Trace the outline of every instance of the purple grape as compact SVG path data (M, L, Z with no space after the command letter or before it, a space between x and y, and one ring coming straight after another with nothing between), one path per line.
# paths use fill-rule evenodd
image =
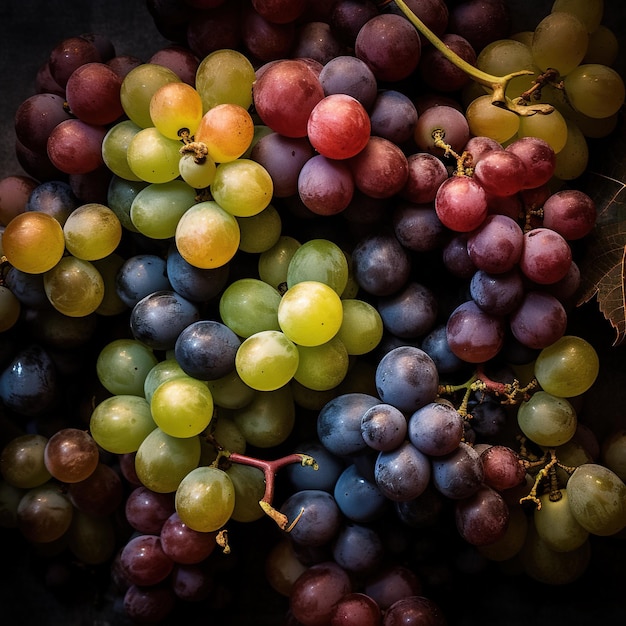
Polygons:
M495 490L487 486L483 486L470 496L455 503L455 519L457 528L461 536L471 545L480 546L488 545L502 538L506 530L509 519L509 508L502 496Z
M462 442L455 451L441 457L432 458L432 477L434 487L442 494L448 498L455 500L467 498L473 494L483 485L484 472L480 456L470 445Z
M429 332L433 327L436 321L438 313L438 304L434 292L429 288L417 282L409 282L401 291L393 295L379 299L378 310L386 330L398 337L406 339L420 337Z
M428 457L420 451L408 440L395 449L387 452L380 452L377 459L375 469L375 477L376 485L387 498L395 502L412 500L422 494L428 485L431 477L431 467Z
M418 450L430 456L442 456L450 453L457 449L462 440L464 432L463 427L463 418L453 406L443 402L431 402L414 412L410 417L408 423L408 436L410 441Z

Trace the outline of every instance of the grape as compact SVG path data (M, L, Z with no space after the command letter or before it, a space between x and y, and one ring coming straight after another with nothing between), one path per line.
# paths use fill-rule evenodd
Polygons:
M532 137L540 139L546 142L551 148L556 155L563 149L567 141L567 122L561 113L556 108L548 115L536 115L521 117L518 133L518 138Z
M73 512L72 504L63 492L61 486L54 482L48 482L26 491L20 500L17 509L17 527L23 536L29 541L39 543L49 543L57 540L62 537L69 528L72 520Z
M91 261L102 259L114 252L121 240L122 234L122 226L114 212L106 206L98 203L88 203L80 206L69 215L63 227L66 248L69 253L80 259Z
M540 496L541 508L537 507L534 512L533 519L534 527L538 535L550 549L559 552L565 552L576 549L586 542L590 533L578 523L572 513L569 503L567 489L559 489L556 498L552 498L550 494L544 494Z
M108 563L115 553L116 545L116 540L114 527L110 517L94 517L76 509L72 517L72 521L67 533L67 545L73 556L81 562L90 565L98 565Z
M215 467L198 467L189 472L182 480L176 491L176 511L183 522L192 529L201 532L212 532L220 529L229 519L233 511L235 502L235 495L233 483L227 473Z
M413 595L398 600L389 606L384 616L383 626L399 626L404 625L411 626L421 624L425 626L443 626L447 623L443 614L439 606L432 600L423 596L417 595Z
M116 279L116 291L119 298L129 307L133 307L146 296L158 291L166 291L172 289L167 275L165 259L153 254L138 254L125 260L118 272Z
M163 552L177 564L193 564L200 563L211 555L216 546L215 533L206 533L193 530L184 524L176 512L172 511L164 521L159 531Z
M68 495L74 507L79 511L89 517L103 518L113 514L121 503L123 498L123 484L117 472L109 465L99 462L94 471L85 479L71 484L68 488Z
M389 501L375 483L364 478L354 464L349 464L337 477L333 491L334 499L342 514L348 519L358 523L366 523L378 519L386 509Z
M439 106L431 106L421 113L414 128L414 139L420 149L426 152L439 156L446 154L446 149L435 143L435 137L439 136L453 151L460 153L470 138L469 125L463 113L451 106L441 105Z
M207 154L197 158L192 152L183 152L178 164L180 176L187 184L195 189L203 189L209 187L214 179L216 171L216 164Z
M509 319L510 328L515 338L525 346L535 349L541 349L549 346L563 336L567 325L567 315L563 306L557 298L549 293L538 291L529 291L524 296L520 305L514 310Z
M405 441L407 433L407 420L403 413L393 406L386 404L378 404L368 409L361 418L361 433L368 446L379 451L392 451Z
M144 534L161 535L164 524L171 516L175 514L174 497L172 493L157 493L143 486L138 486L128 494L124 507L126 518L129 524L137 531ZM166 554L164 537L162 535L162 546ZM172 558L172 554L167 554Z
M195 82L195 77L199 63L199 59L187 47L175 44L164 47L156 51L148 60L148 62L166 67L171 70L180 77L182 81L193 86Z
M428 153L417 152L408 156L408 179L400 193L400 195L411 203L420 204L428 203L434 200L438 188L448 177L447 169L440 159Z
M117 216L124 229L131 232L137 232L130 218L130 210L136 194L149 184L144 181L128 180L114 175L110 181L106 199L106 203Z
M524 234L524 244L519 263L520 269L531 280L540 284L550 284L558 281L566 275L572 261L572 252L566 240L557 232L546 227L532 229Z
M96 443L87 432L75 428L67 427L56 432L49 438L44 449L44 464L49 473L59 481L67 483L74 483L87 479L95 470L99 461L99 455Z
M128 165L135 176L140 179L150 183L167 183L177 178L179 174L179 162L181 158L180 150L180 143L161 134L156 127L150 126L139 131L131 138L128 145L127 154Z
M64 120L70 119L71 115L64 107L64 98L59 95L51 93L36 93L23 101L17 108L15 112L15 133L18 140L26 147L34 152L45 153L47 144L47 139L54 127Z
M506 152L514 154L524 163L525 168L525 172L522 176L523 180L520 186L524 189L533 188L537 188L546 183L550 180L555 171L556 159L555 151L549 143L537 137L527 137L520 137L511 143L505 148Z
M498 274L511 271L519 262L522 254L524 239L524 235L520 226L512 219L505 215L488 215L480 226L470 233L467 242L468 253L472 261L478 269L491 274ZM489 157L487 156L481 163Z
M333 540L339 531L341 522L341 514L333 496L324 490L299 490L288 497L280 508L280 512L287 516L287 519L291 522L298 518L298 521L289 534L293 541L302 546L322 546Z
M492 75L503 76L516 71L527 70L536 71L533 61L530 47L519 41L511 39L497 39L486 45L480 52L476 60L476 67ZM519 96L532 86L532 75L515 77L507 84L506 93L507 97L514 98Z
M509 520L509 508L501 495L495 490L487 486L483 486L467 498L459 499L455 505L455 517L457 528L463 539L472 545L478 546L491 544L504 536Z
M417 282L409 282L401 291L396 294L379 299L378 310L385 329L397 337L408 339L423 336L431 330L436 322L438 311L438 304L434 293L427 287Z
M184 82L171 82L161 86L152 94L149 104L149 114L153 124L161 134L170 139L176 140L194 136L200 124L203 113L203 109L201 97L193 87Z
M579 0L555 0L551 10L552 12L563 11L577 16L585 25L589 33L593 33L599 26L603 15L603 2L599 1L583 2Z
M428 485L431 475L431 469L428 457L419 450L409 441L405 441L398 447L390 451L381 451L377 458L375 468L375 481L377 486L386 497L393 501L409 501L421 495Z
M334 540L332 547L333 558L338 565L350 573L362 575L375 570L382 564L384 553L384 547L378 533L371 527L351 522L347 522L342 526Z
M354 196L355 186L353 175L348 165L340 160L332 160L318 153L304 163L298 174L297 185L297 192L304 205L315 214L324 215L333 215L341 212L347 208Z
M521 183L526 171L524 163L515 153L507 150L495 150L487 153L479 160L475 167L474 176L487 193L498 196L508 196L517 193L521 188Z
M486 193L484 189L475 179L464 176L455 176L444 181L438 189L435 199L435 209L438 217L447 228L459 232L469 232L479 227L487 216L488 210Z
M340 296L343 292L348 282L348 264L346 256L339 246L331 241L323 239L312 239L299 246L292 256L287 271L287 287L292 287L298 283L311 280L320 282L329 286Z
M526 474L524 466L520 461L519 455L513 450L507 446L495 444L490 446L481 453L481 460L484 472L484 481L486 485L500 492L517 486L523 482Z
M434 46L424 47L420 61L419 70L422 79L427 86L436 91L442 93L459 91L469 84L471 79L465 72L450 61ZM451 33L444 33L440 38L446 47L472 66L476 65L477 58L475 50L465 38L457 34Z
M583 63L598 63L607 66L613 66L617 58L619 48L619 44L616 36L611 28L601 23L596 29L589 33L589 42L586 55L583 59Z
M412 444L421 452L430 456L440 456L448 454L454 451L462 441L463 433L463 420L460 414L452 407L446 403L432 402L420 408L411 415L408 421L408 437Z
M624 81L614 69L598 64L585 64L579 66L571 71L564 81L564 87L573 108L579 112L592 118L606 118L616 113L624 103L625 95Z
M432 482L438 492L453 500L460 500L470 497L481 488L484 476L484 472L480 456L476 450L466 443L462 442L454 451L444 456L432 458Z
M383 324L379 313L375 307L362 300L342 298L343 315L342 323L336 337L343 343L348 355L359 355L369 353L379 344L383 334Z
M25 434L14 438L3 447L0 456L0 472L4 481L14 487L21 489L29 489L44 484L52 477L45 465L44 452L48 438L39 434Z
M336 626L343 623L346 626L377 626L381 624L381 609L373 599L362 593L350 593L337 602L330 617L330 626Z
M203 143L208 151L208 157L217 163L230 162L242 156L249 147L254 135L254 123L248 111L238 104L224 103L215 106L206 111L199 122L197 129L193 132L194 140Z
M231 519L240 522L249 523L257 520L264 516L264 512L259 503L265 494L265 480L263 472L259 469L254 467L240 464L234 464L226 470L233 483L235 494L235 506L231 515Z
M514 269L508 272L497 274L490 274L479 269L472 277L470 284L470 294L473 300L483 311L496 316L509 314L520 306L524 297L524 283L520 272Z
M319 346L305 346L299 345L296 349L299 356L297 368L293 377L296 381L308 389L319 391L324 391L335 388L344 380L349 368L349 359L347 350L341 340L336 336Z
M589 148L586 137L579 125L570 120L567 120L567 140L565 145L556 157L554 176L562 180L572 180L582 175L588 166L589 158Z
M121 563L128 578L131 583L142 587L150 587L166 579L172 571L174 563L162 550L160 537L153 535L140 535L130 539L121 551Z
M353 56L343 55L330 59L323 67L319 75L319 80L326 96L334 94L344 94L354 98L370 113L377 96L377 82L369 66L362 60Z
M171 588L167 586L154 586L146 587L134 585L130 585L124 595L123 607L126 613L130 618L140 623L154 623L164 619L173 611L175 604L175 596Z
M519 407L517 417L520 428L529 439L542 446L552 447L562 445L571 439L576 431L577 421L577 415L575 409L568 400L554 396L544 391L537 391L528 401L524 401Z
M465 113L468 123L470 131L474 137L484 136L500 143L504 143L514 137L519 129L519 117L514 113L505 109L493 105L492 99L492 95L481 95L471 101L467 108ZM478 162L478 155L473 153L470 149L470 154L472 154L474 162Z

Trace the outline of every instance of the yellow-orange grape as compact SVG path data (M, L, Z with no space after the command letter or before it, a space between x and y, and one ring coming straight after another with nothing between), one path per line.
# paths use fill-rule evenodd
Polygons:
M203 114L202 100L198 92L191 86L183 82L166 83L154 93L150 101L149 110L154 126L166 137L177 140L182 138L184 132L193 137L197 129Z
M235 160L244 154L250 145L254 136L254 123L252 117L245 108L236 104L225 103L215 106L204 114L195 133L195 140L204 143L207 147L209 156L217 163Z

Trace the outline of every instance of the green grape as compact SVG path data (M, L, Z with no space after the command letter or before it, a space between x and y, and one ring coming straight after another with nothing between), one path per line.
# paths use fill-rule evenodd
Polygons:
M509 506L509 521L507 527L503 536L494 542L486 545L477 547L478 552L490 561L502 562L507 561L519 554L525 542L528 529L528 521L525 513L521 506L517 505Z
M593 33L599 26L603 16L604 10L604 4L603 0L554 0L551 10L551 12L565 12L576 16L586 27L588 33Z
M147 128L154 125L150 116L150 102L153 95L161 86L169 83L182 82L177 74L164 66L148 63L144 63L132 69L123 79L120 91L121 104L128 118L141 128Z
M103 160L108 169L114 174L126 180L135 181L142 180L135 175L128 164L127 155L127 151L131 140L142 128L129 119L117 123L108 130L103 140L102 147L102 154Z
M228 286L221 295L219 303L219 311L222 321L239 336L246 338L261 331L280 330L278 322L278 309L281 297L277 290L261 280L254 278L244 278L235 281Z
M573 406L564 398L554 396L544 391L539 391L534 393L530 399L521 403L518 409L517 418L520 429L528 438L540 446L551 447L559 446L570 440L576 431L577 423L577 417Z
M346 286L341 294L342 299L354 299L358 295L360 288L359 284L355 278L353 270L353 262L350 253L344 251L346 258L348 266L348 278Z
M481 95L470 103L466 110L466 116L471 133L476 136L483 136L491 138L500 143L504 143L516 135L520 127L520 117L511 111L492 105L492 95Z
M165 183L173 180L179 176L179 162L181 157L180 150L181 142L163 136L155 127L148 127L141 130L132 138L128 146L127 157L130 168L137 177L149 183Z
M161 86L151 97L149 105L150 116L155 127L166 137L175 140L193 137L200 123L203 113L202 101L198 92L189 84L182 82L172 82Z
M0 332L3 332L13 327L17 322L20 316L21 306L19 299L4 285L0 285Z
M48 214L34 211L26 211L15 216L6 226L2 235L2 244L3 252L10 265L23 272L31 274L41 274L53 268L61 259L65 251L65 242L62 227L56 219Z
M527 137L525 136L537 137L544 140L553 148L554 152L558 154L563 148L567 141L567 125L565 117L556 109L547 115L538 114L530 116L520 117L518 135L520 137Z
M281 235L282 227L282 221L279 213L273 205L269 204L265 209L253 216L236 218L239 225L241 236L239 247L241 251L253 254L258 254L270 249L277 243Z
M174 437L186 438L195 436L204 431L209 424L213 416L214 405L211 393L207 386L204 382L189 376L178 376L165 381L154 390L150 403L150 407L154 421L163 432Z
M146 376L158 361L154 353L149 347L134 339L116 339L104 346L97 357L96 366L97 375L100 382L109 392L115 395L121 395L126 394L144 397L144 385Z
M235 504L235 490L232 481L226 472L215 467L203 466L190 471L182 480L176 491L175 502L176 510L183 523L193 530L200 532L214 532L223 527L231 517Z
M150 369L145 378L144 383L144 398L150 403L155 390L159 386L163 383L174 378L185 376L187 375L178 363L175 358L171 357L159 362Z
M224 450L237 453L244 454L246 450L247 444L244 436L238 427L232 419L220 414L217 418L211 422L210 429L210 433Z
M601 465L593 463L587 463L576 468L570 477L567 487L569 496L569 505L573 515L581 526L594 535L605 536L612 535L619 532L626 527L626 485L613 471Z
M599 64L585 64L577 67L565 77L564 88L571 105L575 110L591 118L607 118L617 113L625 102L626 88L620 75L612 68Z
M130 216L130 212L133 200L140 191L150 184L145 181L131 181L114 175L110 181L107 193L107 204L117 216L124 229L133 232L138 232L132 222Z
M349 357L343 342L335 336L327 342L318 346L309 347L303 346L298 346L299 359L297 368L294 377L299 383L308 388L318 391L323 391L335 388L343 381L347 373L349 364Z
M159 493L171 493L177 490L182 480L193 470L198 467L201 447L199 437L180 438L171 436L165 433L159 428L155 428L144 440L140 445L135 455L135 467L138 478L145 487Z
M51 477L44 460L44 451L49 438L40 434L30 433L14 437L4 446L0 455L0 472L4 481L14 487L21 489L29 489L46 483Z
M250 336L242 342L237 351L235 362L236 370L243 382L253 389L260 391L273 391L287 384L293 377L298 367L299 356L298 347L279 330L264 330Z
M238 104L247 110L252 103L252 86L256 79L255 69L245 55L235 50L223 49L212 52L202 59L196 71L195 87L201 96L204 113L219 104L228 103Z
M589 451L574 437L567 442L555 448L555 453L560 463L567 467L576 467L581 464L593 462L593 458ZM566 486L569 480L570 474L567 470L557 465L556 468L556 475L560 485Z
M168 182L149 184L137 194L131 204L130 217L133 224L137 231L152 239L168 239L174 236L179 220L186 211L195 204L195 190L185 182L181 180L172 180Z
M102 401L96 406L91 415L89 425L91 435L98 445L106 451L116 454L123 454L135 452L147 436L157 427L153 419L148 401L144 398L136 395L121 394L109 397Z
M586 171L589 159L589 151L587 141L584 135L577 124L571 120L567 120L567 140L565 145L561 151L556 155L556 163L554 176L562 180L572 180L579 177Z
M523 31L520 31L516 33L509 35L509 39L517 41L525 45L530 48L532 45L532 40L534 35L534 31L527 30Z
M535 362L535 375L541 388L552 395L569 398L582 394L592 386L599 374L599 358L595 349L591 344L582 338L570 335L565 335L551 345L541 350Z
M557 69L561 76L565 76L580 64L586 53L589 39L587 29L580 19L570 13L560 11L551 13L541 20L535 29L531 48L534 64L544 72L549 68Z
M290 340L299 345L308 346L322 345L336 335L341 325L343 317L343 307L340 297L332 288L325 284L317 281L304 281L296 284L287 290L281 300L278 310L278 319L281 329Z
M103 278L91 262L70 256L65 256L53 268L44 274L44 287L47 298L56 310L69 317L83 317L96 311L104 299L104 283Z
M283 284L286 288L288 268L292 257L296 250L300 247L301 243L292 237L283 234L274 245L269 249L260 254L258 262L258 270L260 279L279 290Z
M314 390L301 384L294 378L289 384L292 391L295 404L304 409L312 411L320 411L325 404L333 399L339 393L337 388L322 391Z
M63 227L66 248L69 253L80 259L91 261L101 259L114 252L121 240L122 234L122 227L120 221L116 215L108 206L94 202L78 206L68 217Z
M235 369L223 377L208 381L207 385L213 396L215 406L227 409L235 409L244 407L255 397L256 391L244 383Z
M613 66L618 56L619 50L619 42L614 32L608 27L602 24L596 29L590 33L588 49L582 63L596 63L608 66Z
M559 490L560 498L553 501L549 493L541 495L539 499L541 504L534 511L534 525L537 533L550 549L559 552L564 552L576 549L588 540L589 532L578 523L572 513L569 505L567 488Z
M221 163L217 166L215 177L211 185L211 192L215 201L224 209L233 215L239 217L250 217L256 215L265 209L271 201L273 192L273 182L269 173L260 163L247 159L237 159L233 161Z
M480 51L476 60L476 68L496 76L504 76L522 70L536 71L530 47L522 42L510 39L499 39L488 44ZM532 86L535 76L532 74L514 77L508 82L505 93L508 98L514 98L518 97Z
M187 210L179 220L175 234L175 243L180 254L189 264L202 269L211 269L223 266L231 260L237 251L240 239L239 225L234 217L213 201L206 201L198 203Z
M259 502L263 497L265 492L265 478L263 472L255 467L234 463L226 471L232 482L235 492L235 505L231 517L234 521L247 523L255 521L264 516L264 510L260 507Z
M383 323L377 308L361 299L342 299L343 314L342 323L337 335L344 345L349 355L362 355L372 351L380 342L383 336Z
M347 284L349 270L346 256L340 247L332 241L324 239L311 239L297 248L290 261L287 273L287 284L289 288L300 282L309 281L317 281L331 287L338 295L342 294Z
M577 548L566 552L553 551L539 535L531 522L529 526L525 543L519 555L521 563L526 574L540 582L552 585L561 585L568 584L578 579L585 571L589 563L591 554L590 545L588 540Z
M105 316L112 316L117 315L127 310L127 306L120 298L116 289L116 281L118 273L123 264L125 259L115 252L103 258L93 261L93 265L100 274L104 282L104 296L102 301L96 310L97 314Z
M270 448L283 443L292 432L295 421L295 405L292 392L288 384L274 391L258 392L254 399L244 407L233 411L232 418L246 440L250 445L260 448Z
M117 544L117 535L110 517L96 517L92 515L88 515L75 508L73 514L71 523L67 533L68 548L78 561L87 565L99 565L108 562L114 555Z
M182 156L179 162L179 172L181 177L187 184L195 189L204 189L210 186L214 179L216 171L216 164L210 156L206 155L198 158L191 152L185 152Z

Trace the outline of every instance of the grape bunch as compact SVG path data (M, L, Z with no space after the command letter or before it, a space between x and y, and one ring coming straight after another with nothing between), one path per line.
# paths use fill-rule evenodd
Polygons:
M590 563L594 537L620 536L626 527L625 434L617 426L602 438L591 428L586 396L600 374L600 357L592 343L570 329L581 279L577 255L596 225L597 206L574 182L588 167L589 143L614 132L624 100L624 81L614 69L618 39L602 22L602 1L557 0L532 33L510 33L510 11L501 0L449 2L287 1L147 0L157 30L172 42L145 61L117 53L104 35L86 34L60 41L36 77L37 91L15 111L16 156L25 173L0 179L3 269L0 290L0 406L7 425L0 457L3 521L43 555L67 555L89 567L104 569L130 623L175 623L183 604L229 616L228 590L221 581L242 561L238 546L257 544L257 528L269 545L262 551L264 582L278 597L281 623L306 626L427 624L438 626L453 620L436 556L463 550L473 561L515 567L540 584L563 585L579 580Z

